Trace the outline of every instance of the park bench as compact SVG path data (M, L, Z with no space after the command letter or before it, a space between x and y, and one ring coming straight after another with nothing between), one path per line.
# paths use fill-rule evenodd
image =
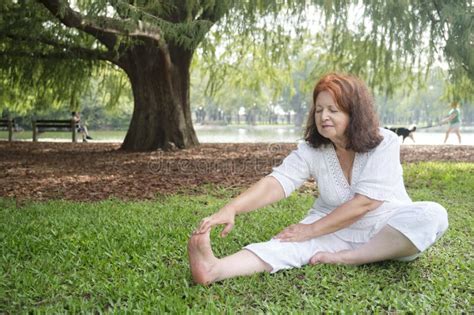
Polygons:
M36 142L38 141L38 133L46 131L72 131L72 141L77 143L77 137L76 122L74 119L62 120L39 120L33 119L32 121L33 137L33 141Z
M8 141L12 141L13 137L13 132L15 128L15 123L14 119L10 118L1 118L0 121L0 130L7 130L8 132Z

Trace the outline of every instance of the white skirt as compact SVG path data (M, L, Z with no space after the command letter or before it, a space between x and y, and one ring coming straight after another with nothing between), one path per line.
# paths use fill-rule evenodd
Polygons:
M439 239L448 228L448 219L446 210L439 204L432 202L417 202L404 206L396 210L377 231L373 231L371 234L375 235L387 224L399 231L411 241L420 252L412 256L396 259L403 261L410 261L416 258ZM340 237L336 232L302 242L281 242L275 239L266 242L250 244L244 248L252 252L272 267L272 273L276 272L282 269L288 269L302 266L308 264L311 257L318 252L324 251L333 253L344 250L352 250L366 244ZM322 215L315 213L311 213L299 223L310 224L320 219Z

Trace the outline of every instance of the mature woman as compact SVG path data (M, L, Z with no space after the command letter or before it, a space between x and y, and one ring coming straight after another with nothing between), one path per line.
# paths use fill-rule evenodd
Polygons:
M395 134L379 127L372 99L364 83L351 75L328 74L317 83L313 93L313 105L310 112L305 133L305 143L300 144L270 175L262 179L210 217L203 219L189 241L188 250L192 275L195 283L206 284L232 277L266 271L271 272L310 264L325 263L362 264L392 259L410 261L416 258L436 241L448 228L447 213L443 207L433 202L412 202L405 190L399 156L399 142ZM320 196L314 203L308 214L300 223L289 226L269 241L249 245L235 254L219 259L214 256L210 242L210 229L216 225L225 225L221 235L226 236L233 228L235 215L251 211L270 204L288 196L310 177L314 178L319 188Z

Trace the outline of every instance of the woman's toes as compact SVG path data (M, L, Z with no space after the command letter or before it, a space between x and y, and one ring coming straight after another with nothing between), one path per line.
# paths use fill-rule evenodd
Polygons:
M332 264L341 263L341 262L338 257L338 253L321 252L317 252L310 260L310 264L315 265L313 264L321 263L325 263Z

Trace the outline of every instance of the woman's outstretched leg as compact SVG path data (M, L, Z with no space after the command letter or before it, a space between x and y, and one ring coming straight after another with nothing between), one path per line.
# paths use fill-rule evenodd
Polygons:
M352 250L347 250L334 253L324 252L316 253L310 260L310 264L323 263L339 263L344 264L357 265L405 257L417 254L419 251L409 239L400 232L388 225L387 225L367 243L356 249Z
M260 272L272 270L271 266L263 261L250 251L246 250L242 250L232 255L219 259L215 257L212 251L210 240L210 232L192 235L188 243L188 252L191 271L194 281L199 284L208 284L228 278L244 275L248 275Z

